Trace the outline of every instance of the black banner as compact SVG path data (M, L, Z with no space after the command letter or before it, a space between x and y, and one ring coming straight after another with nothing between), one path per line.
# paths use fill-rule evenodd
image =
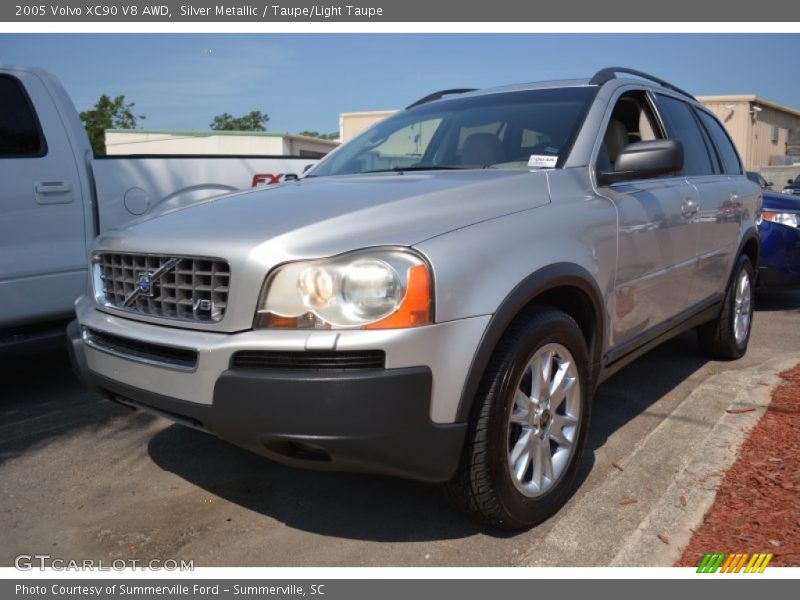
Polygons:
M678 597L691 598L710 593L731 600L755 596L789 597L795 583L791 580L766 579L757 575L724 578L718 575L698 575L696 579L646 580L515 579L467 580L353 580L349 579L319 580L171 580L51 580L3 581L0 585L0 597L60 600L84 600L90 598L113 599L136 598L142 600L181 598L188 600L283 599L305 598L323 600L384 600L435 599L482 600L490 598L526 597L530 596L559 598L602 597L606 594L630 598L647 598L651 600L673 600Z
M384 0L351 1L346 3L267 0L263 2L240 0L156 0L150 2L95 0L61 0L57 1L24 0L0 5L0 21L23 22L358 22L701 22L800 22L800 3L781 0L762 0L756 4L739 0L724 2L708 0L673 0L669 2L643 2L639 0L606 0L602 2L582 0L562 0L558 2L505 0L457 2L452 0L406 0L402 2L388 2Z

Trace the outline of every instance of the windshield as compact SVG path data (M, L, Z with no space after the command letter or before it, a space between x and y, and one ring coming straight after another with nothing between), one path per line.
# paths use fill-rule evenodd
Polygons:
M494 168L528 169L557 167L562 164L597 88L587 86L488 94L471 97L457 97L430 103L399 112L367 130L322 161L309 173L312 177L376 172L416 170Z

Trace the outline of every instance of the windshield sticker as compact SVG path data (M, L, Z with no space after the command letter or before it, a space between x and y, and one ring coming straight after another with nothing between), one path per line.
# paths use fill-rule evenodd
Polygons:
M539 155L531 155L528 162L528 167L541 168L555 168L558 158L557 156Z

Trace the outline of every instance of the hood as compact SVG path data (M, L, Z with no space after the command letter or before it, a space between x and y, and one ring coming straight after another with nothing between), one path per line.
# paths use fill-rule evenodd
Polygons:
M329 255L375 245L412 245L426 239L485 220L535 207L549 202L546 173L504 170L471 170L405 174L397 173L313 178L210 199L132 222L122 229L110 231L100 238L98 246L121 251L216 255L224 257L251 251L261 246L280 247L284 253L303 258Z
M224 318L216 324L181 323L182 327L223 331L239 331L251 328L261 288L267 274L275 265L292 260L317 258L378 245L398 245L407 246L479 222L549 203L547 174L543 172L474 170L404 174L380 174L313 178L208 200L135 222L120 230L111 230L97 240L94 249L124 252L214 257L228 261L231 271L227 312ZM138 320L153 320L145 315L135 315Z
M763 209L776 211L779 210L791 210L796 211L800 210L800 198L794 195L763 191Z

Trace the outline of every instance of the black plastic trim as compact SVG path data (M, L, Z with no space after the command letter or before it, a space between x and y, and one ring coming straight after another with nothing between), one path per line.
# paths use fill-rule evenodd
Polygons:
M562 286L570 286L578 288L590 298L593 308L595 329L593 339L589 349L593 364L599 364L604 336L605 320L601 293L591 274L581 266L571 263L554 263L535 272L518 284L504 300L492 317L483 335L472 361L459 403L456 421L461 422L468 420L475 395L489 361L500 339L516 316L537 297L551 289Z
M261 372L250 370L228 370L221 375L214 388L213 429L220 437L254 452L292 466L331 470L357 471L386 474L430 482L443 482L451 478L458 464L466 430L466 423L438 424L430 420L432 375L428 366L342 374L314 374L291 372Z
M197 363L198 355L197 350L173 346L152 343L124 337L94 329L86 328L87 342L99 350L124 357L136 361L145 361L149 363L155 363L159 366L171 366L179 368L193 370Z
M695 305L662 323L640 334L634 338L612 349L607 353L598 377L598 383L603 381L639 357L666 341L688 330L717 318L724 298L724 294L718 294Z
M230 368L235 369L282 370L291 370L313 372L341 372L383 369L385 365L385 352L381 350L354 350L332 351L305 350L301 351L253 350L242 350L234 353L230 362Z
M756 226L749 227L744 234L737 250L736 257L738 258L744 251L745 246L752 240L756 240L756 259L753 265L754 270L757 270L760 256L760 235ZM732 271L729 276L729 285L735 273L736 262L734 260L734 266Z

